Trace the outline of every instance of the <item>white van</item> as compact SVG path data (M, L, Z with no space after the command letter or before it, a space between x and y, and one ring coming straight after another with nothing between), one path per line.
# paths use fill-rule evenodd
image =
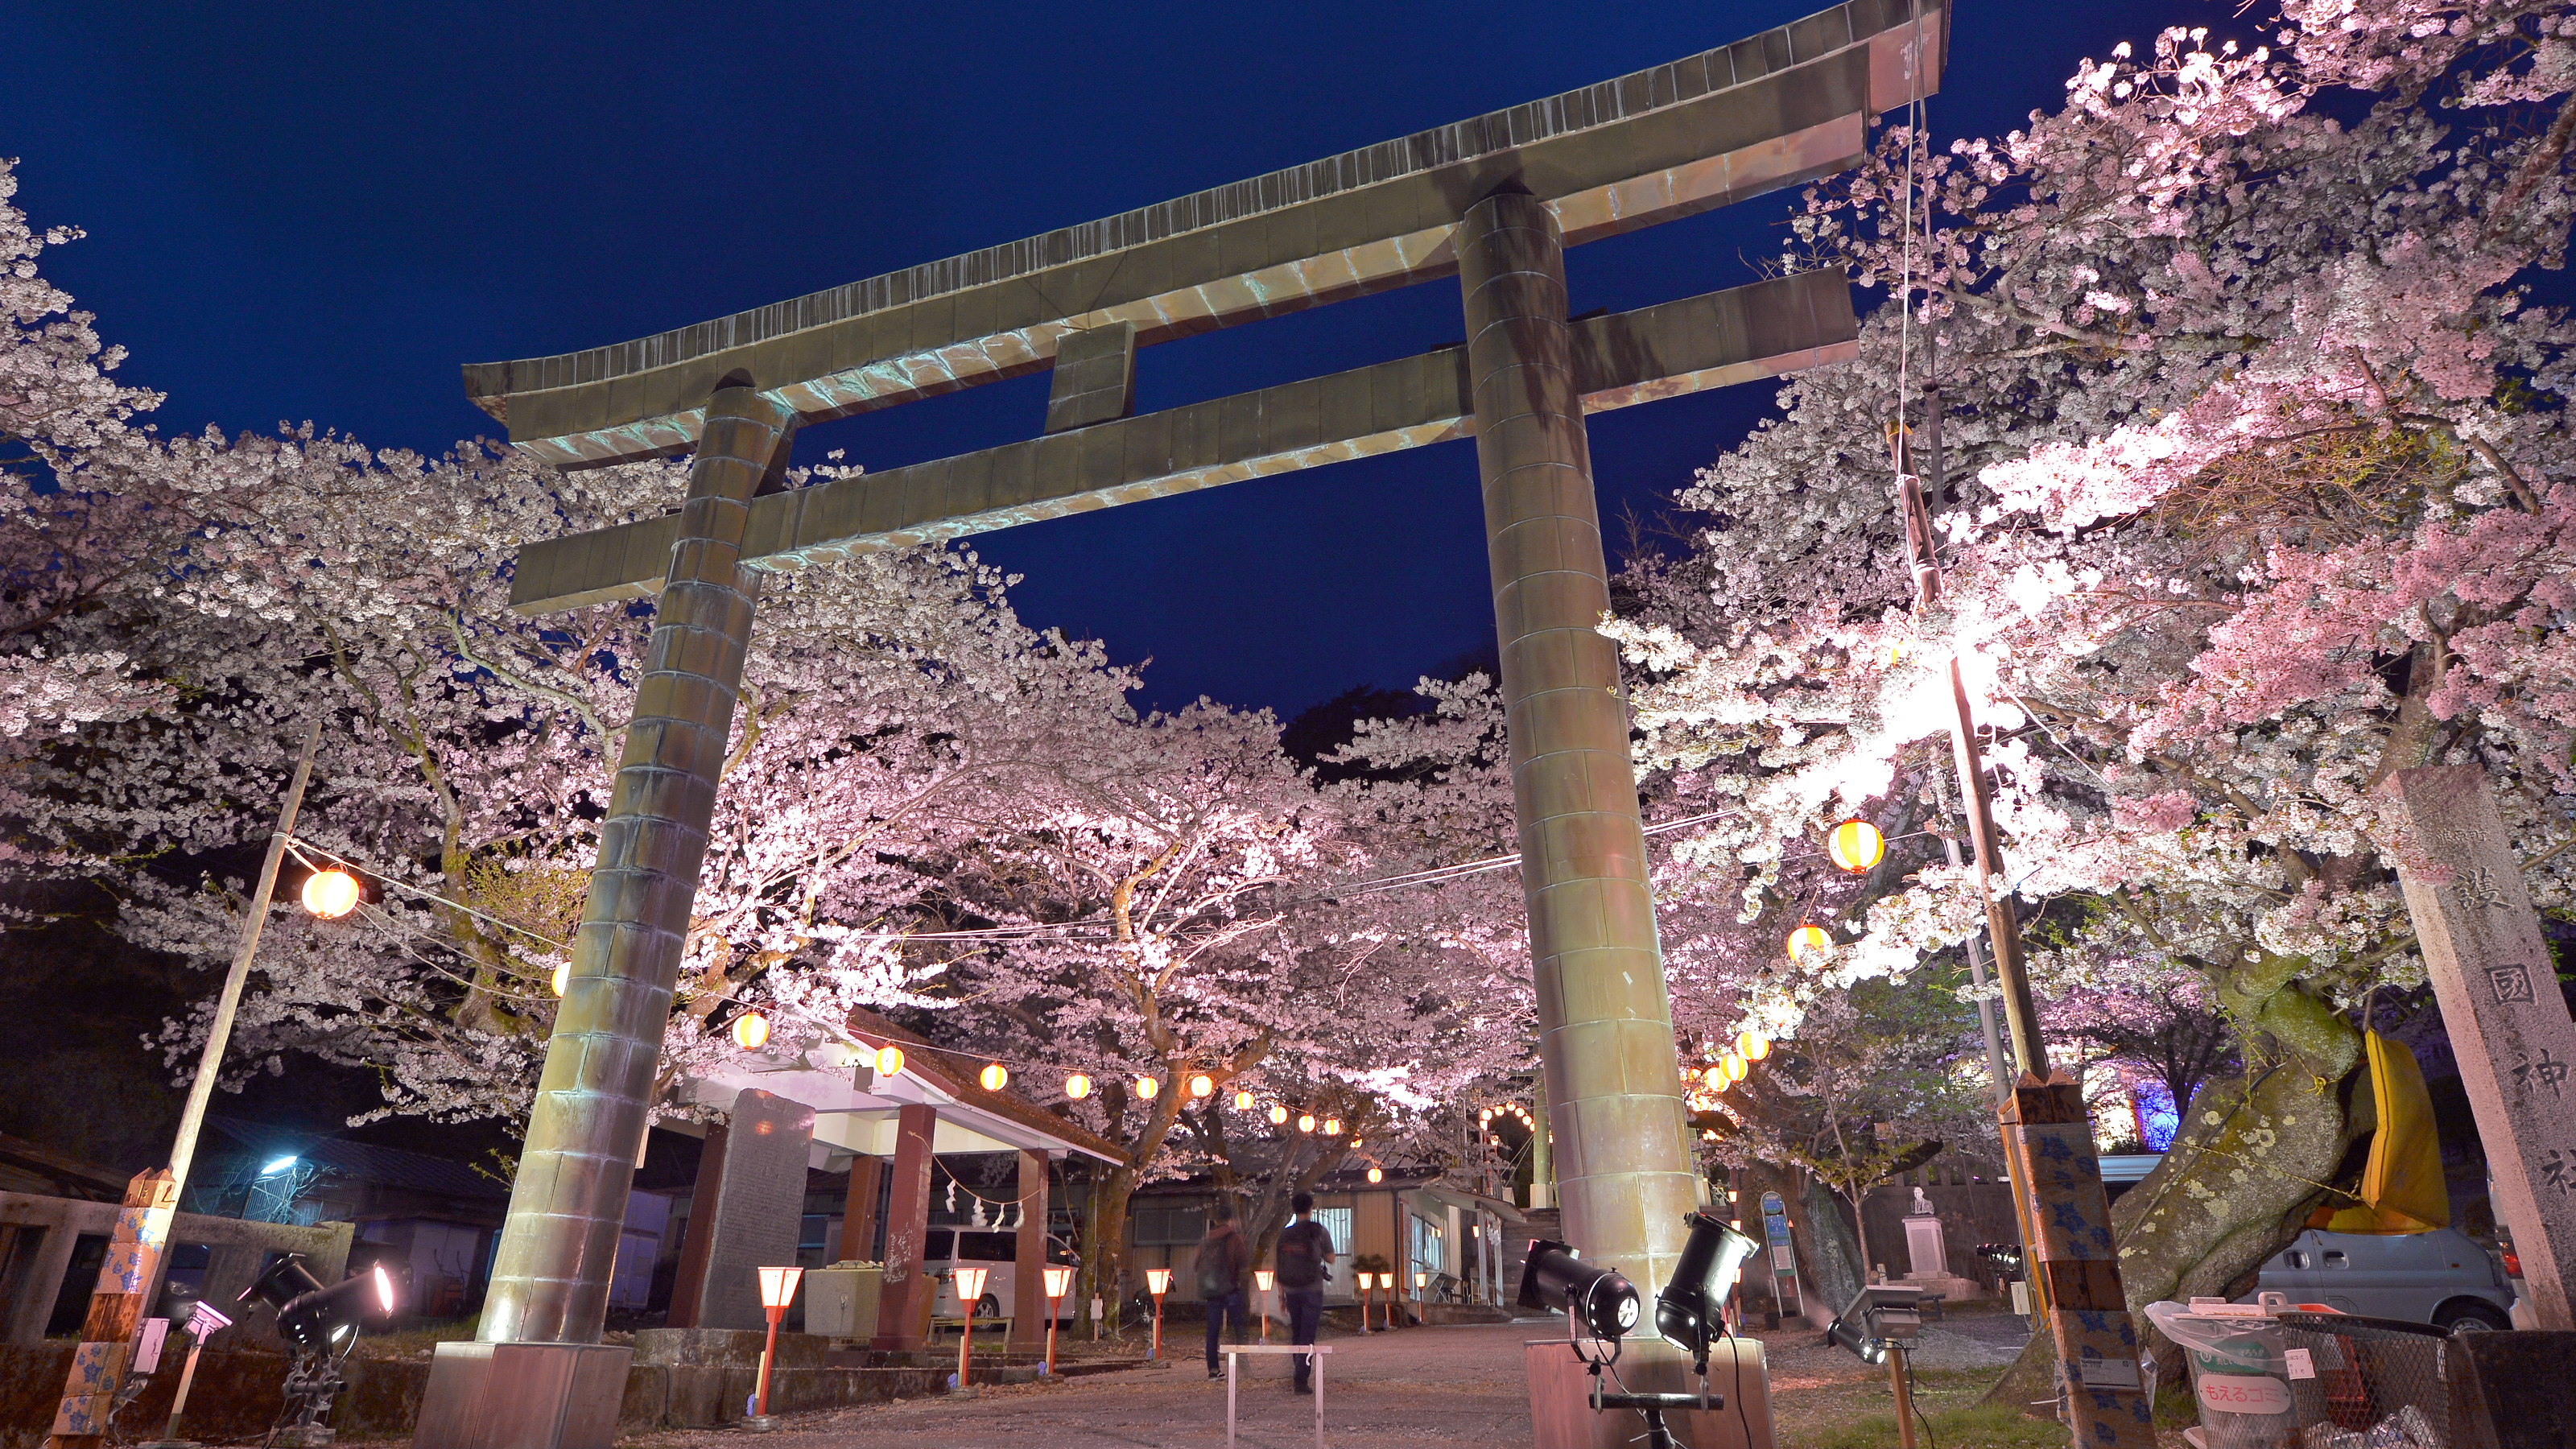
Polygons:
M1015 1317L1017 1234L1014 1230L980 1230L934 1227L927 1229L924 1242L924 1268L938 1284L933 1310L934 1319L962 1318L964 1311L956 1292L954 1273L959 1266L987 1269L983 1295L977 1300L976 1317L979 1323L990 1318ZM1047 1255L1050 1263L1069 1264L1074 1260L1065 1244L1050 1236ZM1060 1330L1069 1328L1077 1314L1070 1296L1058 1304ZM1031 1305L1031 1312L1042 1316L1046 1309L1043 1301Z
M2406 1235L2356 1235L2309 1229L2261 1266L2256 1288L2284 1292L2291 1303L2320 1302L2343 1313L2428 1323L2451 1332L2509 1329L2514 1293L2500 1256L2453 1228Z

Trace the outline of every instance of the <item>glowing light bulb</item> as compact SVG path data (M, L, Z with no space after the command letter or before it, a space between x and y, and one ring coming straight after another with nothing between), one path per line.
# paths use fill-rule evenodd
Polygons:
M322 919L335 919L352 911L360 899L361 889L356 878L343 870L330 869L317 872L307 878L302 889L302 903L311 914Z

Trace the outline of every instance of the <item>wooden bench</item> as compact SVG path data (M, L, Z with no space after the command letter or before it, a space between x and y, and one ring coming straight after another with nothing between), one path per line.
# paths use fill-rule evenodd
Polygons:
M1236 1414L1239 1354L1312 1354L1312 1382L1315 1405L1315 1442L1318 1449L1325 1447L1323 1362L1321 1356L1333 1352L1330 1345L1286 1345L1257 1344L1253 1345L1224 1345L1220 1347L1227 1356L1227 1447L1233 1449L1236 1441Z

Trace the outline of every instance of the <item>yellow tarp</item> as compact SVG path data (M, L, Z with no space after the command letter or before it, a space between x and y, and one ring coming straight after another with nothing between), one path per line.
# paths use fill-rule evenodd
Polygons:
M2371 1030L2365 1036L2378 1124L2359 1188L2362 1205L2334 1211L2321 1226L2336 1232L2391 1235L2424 1232L2449 1225L2450 1213L2435 1122L2423 1077L2410 1049Z

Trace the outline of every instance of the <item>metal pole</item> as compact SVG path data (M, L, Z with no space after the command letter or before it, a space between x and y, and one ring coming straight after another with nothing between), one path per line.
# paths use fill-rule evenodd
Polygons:
M768 1395L777 1334L783 1317L783 1306L768 1308L767 1335L759 1368L758 1389L756 1397L756 1417L763 1419L768 1417Z
M1596 628L1611 604L1581 397L1576 386L1559 223L1545 202L1518 189L1490 194L1467 208L1455 232L1479 463L1542 1058L1565 1235L1592 1262L1616 1263L1649 1298L1665 1283L1686 1242L1685 1219L1699 1204L1631 759L1628 715L1616 647Z
M162 1443L179 1443L179 1432L181 1421L203 1347L203 1340L192 1336L191 1344L176 1391Z
M1532 1140L1532 1180L1529 1206L1533 1211L1553 1207L1553 1163L1549 1124L1550 1118L1544 1069L1535 1076L1532 1094L1536 1120Z
M1913 1407L1907 1373L1907 1350L1900 1345L1890 1345L1888 1355L1896 1412L1900 1449L1916 1449L1917 1441Z
M184 1192L205 1114L272 899L275 882L307 788L322 722L318 716L310 726L253 891L240 942L217 1000L216 1011L181 1116L171 1158L172 1192Z

